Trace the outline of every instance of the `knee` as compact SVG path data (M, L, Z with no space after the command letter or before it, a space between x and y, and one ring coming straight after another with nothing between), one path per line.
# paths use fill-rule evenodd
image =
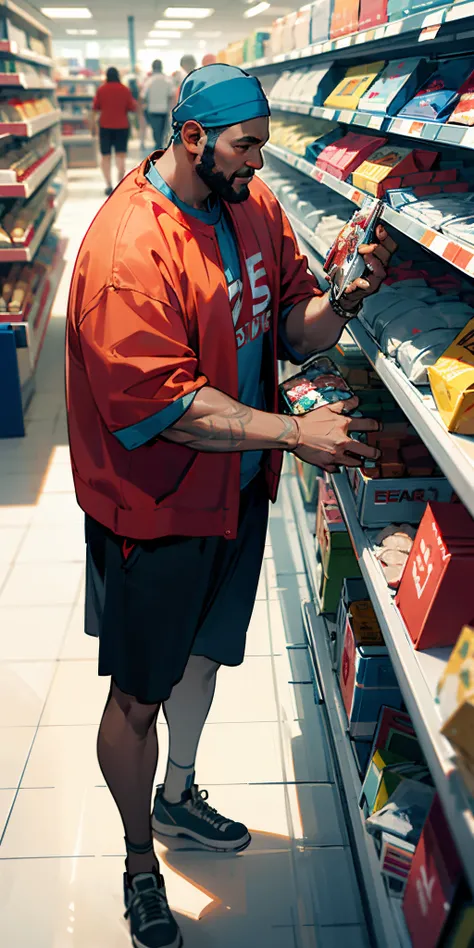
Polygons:
M146 738L151 728L155 727L160 705L156 704L142 703L136 698L121 691L115 683L112 684L112 698L118 706L128 724L139 738Z

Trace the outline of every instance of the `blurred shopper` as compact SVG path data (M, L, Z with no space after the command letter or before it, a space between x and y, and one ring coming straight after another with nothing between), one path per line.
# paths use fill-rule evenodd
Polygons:
M152 63L153 74L146 82L143 89L143 98L146 120L151 127L154 139L155 149L162 149L164 134L172 102L173 92L171 80L163 74L162 63L158 58Z
M211 53L206 53L203 57L201 65L204 67L207 66L214 64L218 61L216 55Z
M180 61L180 70L173 74L174 87L173 106L177 104L182 83L187 76L188 75L197 68L197 63L195 57L191 54L184 54Z
M109 196L112 192L111 169L111 153L114 148L118 182L124 177L129 134L129 113L137 111L138 105L129 88L121 82L118 70L114 67L109 67L106 74L106 82L98 88L93 104L93 109L97 116L98 120L100 140L101 166L106 185L105 193Z

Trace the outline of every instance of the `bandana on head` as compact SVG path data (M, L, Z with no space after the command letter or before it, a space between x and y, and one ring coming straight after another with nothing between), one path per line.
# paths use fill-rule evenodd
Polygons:
M173 128L177 129L189 120L195 120L205 127L223 127L241 123L254 118L269 116L270 110L268 102L259 80L236 67L225 64L216 63L196 69L186 77L182 84L177 106L172 111Z

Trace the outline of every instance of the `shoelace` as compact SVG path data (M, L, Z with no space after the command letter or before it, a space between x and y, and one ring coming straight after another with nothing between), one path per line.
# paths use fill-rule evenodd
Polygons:
M135 891L128 907L125 913L125 918L128 919L133 908L137 911L139 917L141 930L157 922L167 920L168 916L168 908L165 895L156 888L151 888L144 891Z
M223 816L214 808L210 806L207 802L209 795L208 791L204 789L199 791L197 787L193 787L191 791L191 799L189 803L190 808L196 810L198 815L219 829L225 824L229 823L229 819Z

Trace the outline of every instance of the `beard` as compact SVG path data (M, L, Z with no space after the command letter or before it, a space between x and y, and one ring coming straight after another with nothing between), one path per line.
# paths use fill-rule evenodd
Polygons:
M249 186L245 184L237 191L233 189L233 184L238 176L237 172L229 180L225 177L224 173L215 169L215 139L211 144L208 140L204 148L200 163L196 165L196 172L212 193L229 203L236 204L244 202L249 198L250 194ZM253 177L253 172L250 170L244 174L250 182Z

